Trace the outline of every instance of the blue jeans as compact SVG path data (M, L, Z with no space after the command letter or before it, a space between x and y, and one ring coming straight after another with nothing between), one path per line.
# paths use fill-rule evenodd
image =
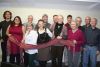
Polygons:
M71 67L79 67L80 55L81 53L80 52L76 52L74 53L68 50L68 66Z
M83 53L83 67L88 67L89 57L90 59L90 63L91 61L90 65L92 65L89 67L96 67L96 55L97 47L95 46L90 46L86 45L85 48L84 52Z

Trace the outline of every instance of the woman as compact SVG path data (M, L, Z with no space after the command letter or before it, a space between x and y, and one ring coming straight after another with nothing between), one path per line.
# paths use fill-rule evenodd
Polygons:
M45 24L43 20L39 20L38 23L38 27L37 31L38 35L37 43L40 44L48 42L51 38L52 36L52 34L48 28L45 28ZM50 47L46 47L48 48L39 49L38 52L38 58L40 66L41 67L46 67L46 64L49 59L50 61Z
M18 16L16 16L13 21L12 23L8 28L6 34L9 36L7 37L14 36L12 37L16 38L17 41L21 42L23 38L24 32L24 27L22 26L22 22L20 17ZM19 65L20 63L20 50L19 46L10 41L9 40L10 48L10 61L11 63L15 63ZM16 63L15 61L16 59Z
M68 49L68 61L69 67L79 67L79 61L80 57L81 47L83 45L84 41L84 36L81 30L79 29L78 28L78 24L76 22L72 21L71 24L71 28L72 29L68 30L68 40L72 41L73 45L69 46Z
M24 43L27 44L35 44L36 46L37 42L38 35L37 32L32 28L34 28L33 24L28 24L26 27L26 32L24 38ZM28 67L36 67L34 60L36 60L36 55L38 52L38 50L36 49L27 49L26 51L25 49L24 58L25 67L26 67L30 66ZM28 65L28 66L27 66L27 65Z

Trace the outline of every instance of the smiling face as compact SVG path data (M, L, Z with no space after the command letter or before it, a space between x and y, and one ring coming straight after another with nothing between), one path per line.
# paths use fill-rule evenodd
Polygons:
M11 17L11 16L10 12L6 12L5 15L5 19L10 19Z
M38 21L38 28L44 28L45 25L43 21Z
M58 16L57 15L53 17L53 22L56 22L54 23L58 22Z
M81 27L82 20L79 16L78 18L77 16L76 21L79 27L80 25Z
M19 17L18 19L16 16L15 21L14 19L15 24L19 25L20 23Z
M86 17L85 18L85 24L88 25L90 24L91 20L92 19L88 16Z
M32 24L33 20L33 16L31 15L29 16L28 17L28 22L31 22Z
M90 23L92 27L96 27L97 23L97 19L96 18L92 18Z
M33 26L31 24L27 26L27 30L29 30L29 31L33 29Z
M58 23L61 24L63 23L63 16L59 15L58 18Z
M48 22L48 17L49 16L45 15L42 17L42 21L43 19L45 23Z
M72 30L74 30L78 28L77 25L77 24L74 20L73 22L72 20L71 25Z
M68 23L71 23L72 19L72 17L68 17L67 20Z

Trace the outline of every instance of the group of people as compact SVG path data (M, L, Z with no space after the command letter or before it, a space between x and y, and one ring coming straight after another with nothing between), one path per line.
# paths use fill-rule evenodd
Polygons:
M41 19L39 19L36 25L33 21L34 19L32 15L29 15L28 17L28 21L24 23L22 23L20 16L16 16L13 20L12 22L11 18L12 20L12 13L9 11L5 11L3 15L4 20L0 22L0 30L2 31L1 34L0 40L1 40L2 59L2 62L7 62L7 57L9 54L9 63L11 63L19 65L23 62L25 67L36 67L37 63L40 67L47 67L47 63L50 59L51 61L51 67L62 67L63 62L62 61L64 56L64 62L66 66L68 63L68 67L79 67L80 63L82 64L82 67L88 67L89 60L90 62L90 66L92 67L96 67L96 58L100 51L100 32L99 28L96 27L98 21L96 18L92 18L88 16L85 17L85 25L81 26L82 20L82 18L77 16L75 20L73 20L72 15L68 15L67 18L67 23L64 24L64 17L61 15L53 15L53 22L52 24L48 23L48 15L46 14L43 15ZM14 41L15 40L23 44L23 45L25 44L26 48L21 46L21 47L17 44L10 40L8 39L13 36L14 37ZM49 43L49 42L54 45L38 48L30 47L38 45L39 46L44 45L48 45ZM31 48L27 48L27 46L31 46L29 47ZM56 41L57 40L59 41Z

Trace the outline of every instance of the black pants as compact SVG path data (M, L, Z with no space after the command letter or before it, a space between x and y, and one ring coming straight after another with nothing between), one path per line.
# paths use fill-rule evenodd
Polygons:
M28 67L29 62L27 61L29 61L29 57L28 53L24 52L24 67Z
M51 51L52 63L52 67L62 67L62 60L64 48L64 46L53 46L51 47Z
M7 40L4 40L1 44L2 56L2 62L7 62Z
M38 67L46 67L47 61L39 61L39 65L41 66Z
M20 65L20 60L21 62L20 58L20 54L10 54L10 63L11 63L15 64ZM16 63L15 61L16 59Z

